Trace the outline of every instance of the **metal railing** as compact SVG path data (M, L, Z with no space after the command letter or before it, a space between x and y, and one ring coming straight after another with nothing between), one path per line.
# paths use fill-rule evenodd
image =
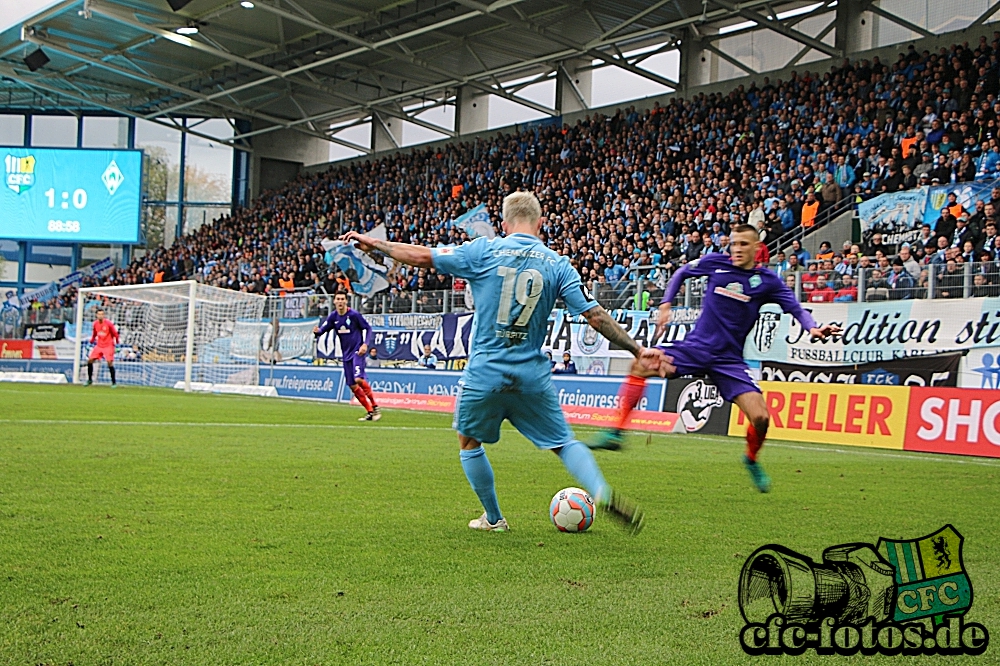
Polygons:
M471 296L464 290L426 290L404 291L393 289L365 297L353 296L354 308L365 314L393 314L406 313L441 314L473 310Z
M595 300L606 309L622 309L645 310L655 300L653 307L657 305L675 268L669 264L643 265L630 267L627 275L614 283L600 282L592 282L590 288Z
M392 314L413 313L436 314L471 310L470 303L465 291L438 290L399 291L394 289L369 296L355 294L349 295L349 306L364 314ZM265 310L265 318L276 318L285 320L306 319L324 317L333 309L333 296L323 293L290 293L283 295L269 295Z
M46 308L29 308L22 311L21 325L26 325L75 321L74 315L75 311L75 307L52 307Z
M804 237L822 228L855 205L854 194L849 194L818 213L811 226L805 227L798 225L780 235L777 239L766 238L765 242L772 256L780 249L789 247L794 240L802 241Z
M280 319L291 320L324 317L330 312L333 306L333 297L326 294L304 293L289 293L283 296L279 295L272 295L268 296L264 311L264 319Z
M7 316L0 320L0 338L22 339L26 337L27 327L42 324L55 324L75 321L75 307L30 307L20 311L16 311L13 317Z
M893 300L986 297L1000 297L1000 262L960 262L950 261L945 263L918 264L914 266L894 267L890 264L860 268L852 272L824 271L795 271L781 276L786 285L793 290L800 302L820 303L827 302L873 302Z
M781 277L802 303L847 302L873 302L890 300L1000 297L1000 262L949 262L920 265L905 277L900 276L908 267L898 270L889 265L867 267L844 273L836 271L793 271ZM406 292L392 290L366 297L352 294L350 306L364 314L441 314L474 310L473 304L465 291L433 290ZM599 283L592 286L593 297L606 309L650 310L658 308L665 289L659 285L665 281L641 277L612 284ZM333 308L333 297L327 294L291 293L282 296L268 296L263 318L270 320L303 320L324 318ZM14 337L22 337L27 325L75 321L74 307L30 308L22 312ZM705 294L706 278L688 278L682 285L672 303L676 307L700 308Z

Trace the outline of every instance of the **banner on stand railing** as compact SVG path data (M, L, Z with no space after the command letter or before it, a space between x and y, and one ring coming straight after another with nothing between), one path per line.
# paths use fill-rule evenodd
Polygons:
M884 244L893 246L906 242L911 242L918 237L920 227L925 223L934 228L948 200L948 195L954 193L958 202L968 213L974 211L977 201L990 202L992 197L992 188L998 184L997 180L956 183L932 187L922 187L907 191L883 194L858 204L858 213L860 220L863 241L867 242L874 233L882 233Z
M97 277L105 275L114 268L114 263L110 257L106 257L84 268L69 274L57 281L53 281L33 290L25 292L20 298L20 307L27 308L33 301L44 302L56 297L63 290L71 286L78 285L87 277Z
M416 361L423 353L424 345L430 345L432 353L441 361L452 360L467 357L471 339L473 312L434 315L376 315L367 317L375 330L374 342L380 360L393 361ZM543 351L550 351L555 361L560 361L563 352L569 351L574 358L598 358L602 364L610 357L626 358L631 356L629 352L612 345L580 317L573 318L564 309L551 312ZM617 310L610 313L634 340L645 346L662 343L655 336L655 312ZM671 322L663 338L663 345L683 339L693 327L701 310L680 308L674 310ZM335 333L327 333L317 343L317 358L341 358ZM402 329L390 328L379 330L384 322L390 325L409 324L420 327ZM436 328L428 329L422 327L437 324ZM596 370L589 374L602 374Z
M761 361L759 379L763 381L817 383L865 384L904 386L943 386L954 387L958 385L960 363L963 353L947 353L929 356L911 357L874 363L836 366L818 366L806 364L791 364L773 361Z
M44 303L58 296L59 292L59 288L57 282L51 282L42 286L23 293L20 297L19 302L22 309L30 307L33 302Z
M996 180L985 181L963 182L927 188L927 200L924 210L924 217L917 225L925 223L930 225L932 230L941 215L941 211L948 202L948 195L952 193L956 195L957 202L961 204L965 210L970 212L975 210L976 202L981 200L987 203L991 201L992 188L998 184Z
M50 342L64 339L66 337L65 332L66 322L55 322L53 323L46 323L28 324L25 328L25 338L42 342Z
M911 356L925 356L939 353L1000 345L1000 298L971 298L950 300L908 300L873 303L852 303L814 304L807 307L819 324L839 324L844 332L825 341L814 341L790 315L780 313L776 306L768 305L762 309L754 328L746 340L744 352L746 359L815 365L844 365L879 362Z
M403 314L369 314L364 317L374 329L414 330L433 330L441 328L444 314L428 314L407 313Z
M446 361L464 358L468 356L474 313L445 314L440 315L440 326L434 330L376 330L374 334L374 344L380 360L401 362L416 361L423 355L425 346L429 345L433 354L441 361ZM331 331L321 336L317 341L316 356L322 359L340 359L342 354L336 334Z
M919 229L924 220L928 188L924 187L909 191L881 195L858 204L858 212L861 222L862 239L867 242L874 233L881 233L886 244L896 244L915 240L919 234Z
M101 276L111 271L114 267L114 263L110 257L106 257L82 269L73 272L61 278L57 284L59 292L70 286L79 285L85 277Z
M586 322L583 317L573 317L563 310L555 310L550 316L546 340L542 350L550 351L557 361L563 352L569 351L573 357L626 358L632 357L629 352L610 343ZM610 313L629 336L645 347L661 344L669 345L685 338L693 328L700 314L700 309L690 308L675 308L665 334L659 339L655 335L657 311L615 310Z
M281 299L282 309L282 319L306 319L309 306L309 295L302 293L287 294Z
M432 315L414 314L365 316L375 331L374 342L380 360L395 362L416 361L423 353L425 345L430 345L432 353L441 361L450 361L467 357L471 344L473 312ZM609 358L629 358L631 353L612 345L581 317L573 317L563 310L555 310L550 314L543 351L551 352L555 361L561 361L562 353L569 351L574 359L598 359L583 369L577 364L579 374L605 374ZM643 346L668 345L683 339L693 328L701 311L697 308L675 308L669 325L661 339L655 336L657 311L614 310L610 313L629 335ZM322 335L317 342L316 358L339 359L341 354L336 336L333 332Z

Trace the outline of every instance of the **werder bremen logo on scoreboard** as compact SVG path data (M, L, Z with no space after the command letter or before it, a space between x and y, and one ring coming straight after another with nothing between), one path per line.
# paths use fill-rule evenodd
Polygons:
M35 179L35 166L36 160L34 156L30 155L23 157L18 157L9 153L5 158L5 183L10 189L19 194L28 190L34 185Z
M877 547L878 552L895 568L895 579L897 588L894 621L901 622L930 617L938 625L944 615L962 615L971 607L973 594L971 582L965 570L962 555L963 538L949 523L933 534L917 539L906 541L899 541L880 538Z
M109 194L113 196L124 180L124 176L115 161L113 159L104 172L101 178Z

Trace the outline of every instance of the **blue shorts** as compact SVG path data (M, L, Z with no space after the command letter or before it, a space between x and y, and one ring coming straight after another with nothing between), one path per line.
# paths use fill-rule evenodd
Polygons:
M460 434L483 443L494 443L499 440L501 423L506 419L523 435L539 449L553 449L567 445L575 438L559 405L554 391L535 393L489 392L467 388L460 384L456 401L452 427Z
M696 348L697 343L693 342L682 342L669 347L660 346L656 347L673 359L673 364L677 370L675 376L680 377L688 375L701 376L707 375L718 388L724 399L731 402L739 395L749 392L762 393L743 358L728 358L715 356L710 349Z
M367 380L366 371L366 357L355 354L350 354L343 359L343 364L345 383L349 386L355 384L358 379L363 379Z

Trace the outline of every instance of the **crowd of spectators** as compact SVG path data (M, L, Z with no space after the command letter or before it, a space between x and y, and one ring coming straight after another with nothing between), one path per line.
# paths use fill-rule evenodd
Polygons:
M1000 118L1000 32L973 45L961 44L922 53L910 46L890 65L874 59L842 62L825 73L793 72L787 80L762 79L730 91L669 100L642 112L631 106L608 116L596 113L570 124L540 123L485 139L452 143L440 148L416 148L373 160L333 166L321 173L303 174L277 191L265 192L251 204L177 239L170 247L151 251L103 280L112 285L165 281L194 277L212 285L260 293L274 293L301 287L330 291L347 286L343 276L325 266L320 240L350 229L370 230L384 223L390 240L436 245L460 243L467 239L450 221L482 202L498 225L503 196L520 188L537 193L544 213L543 237L549 246L569 258L592 290L638 276L640 267L652 268L644 276L662 282L676 266L710 252L727 252L730 226L750 222L770 243L795 228L814 226L825 210L882 193L938 182L958 182L995 175L1000 164L997 129ZM392 294L453 288L450 278L425 269L393 273ZM842 278L819 287L820 294L846 298L853 286ZM764 250L760 263L777 262L783 275L792 256L771 258ZM850 247L829 270L853 264Z
M992 201L1000 201L1000 187L993 187L988 202L979 199L971 212L964 209L953 194L949 196L933 225L923 223L915 240L895 246L883 242L882 234L875 232L863 247L846 240L838 250L828 242L822 242L814 257L796 241L788 248L777 253L773 268L789 285L797 288L802 300L810 302L848 302L858 300L858 288L863 287L868 301L934 297L945 298L1000 296L1000 213ZM966 264L970 274L966 278Z

